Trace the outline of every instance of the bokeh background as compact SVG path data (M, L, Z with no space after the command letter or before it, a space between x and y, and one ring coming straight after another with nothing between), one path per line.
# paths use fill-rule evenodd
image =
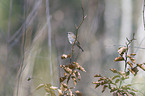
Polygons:
M61 54L70 54L71 46L67 39L67 32L70 31L75 32L75 24L78 26L82 19L81 0L0 0L0 96L44 96L46 92L42 89L36 91L35 88L41 83L50 83L56 86L59 86L59 77L63 75L63 70L59 68L59 65L64 64L68 64L68 60L61 60ZM145 38L144 25L143 14L144 0L84 0L83 4L84 6L84 14L88 16L79 30L79 36L78 38L84 50L83 54L78 48L75 48L75 59L79 64L85 68L87 72L82 72L81 75L82 79L81 80L76 87L81 92L83 93L83 96L111 96L112 94L107 90L103 93L101 93L102 89L101 87L94 89L95 87L92 82L98 80L92 76L96 74L101 74L108 77L114 75L108 70L111 68L115 68L119 70L123 70L124 66L120 63L113 62L114 58L118 55L117 51L120 46L124 46L126 41L126 37L131 39L134 32L136 40L132 43L130 52L134 52L137 54L136 59L136 63L141 63L145 62ZM139 91L137 96L145 96L145 81L144 83L145 77L144 72L140 71L136 77L132 77L128 83L134 83L133 88L138 89ZM29 81L26 80L30 77L33 79Z

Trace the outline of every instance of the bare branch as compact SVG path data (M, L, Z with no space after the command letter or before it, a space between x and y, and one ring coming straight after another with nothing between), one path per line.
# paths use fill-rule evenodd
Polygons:
M81 23L77 26L75 23L76 32L75 30L76 34L76 36L73 46L72 44L71 54L70 63L71 63L74 50L74 46L76 41L77 41L78 33L78 31L83 23L87 16L84 15L84 9L83 4L83 0L82 1L82 7L81 5L82 11L82 15L83 17Z

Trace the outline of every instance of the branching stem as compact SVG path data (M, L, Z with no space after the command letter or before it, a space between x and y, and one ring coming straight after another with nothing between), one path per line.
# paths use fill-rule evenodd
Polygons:
M78 31L83 23L87 16L84 16L84 11L83 4L83 0L82 1L82 13L83 17L81 22L78 26L76 25L75 24L76 31L75 31L76 33L76 37L74 43L72 44L71 55L70 59L70 63L72 63L72 58L74 51L74 47L75 43L77 40L78 35Z

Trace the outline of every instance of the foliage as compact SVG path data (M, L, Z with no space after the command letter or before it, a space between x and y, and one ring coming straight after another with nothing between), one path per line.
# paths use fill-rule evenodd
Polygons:
M120 56L115 58L114 61L116 62L120 62L124 61L125 68L123 73L123 71L119 71L115 69L111 69L109 70L117 75L114 75L114 76L107 78L109 77L104 77L98 74L94 75L96 76L93 76L99 78L97 82L93 82L93 84L97 85L94 87L97 88L100 86L103 86L102 94L104 92L107 87L110 91L110 93L113 93L113 96L131 96L129 95L135 96L138 91L132 88L132 84L126 84L128 85L122 84L123 80L124 82L125 80L130 78L130 74L134 74L132 75L136 76L139 70L137 69L140 68L144 71L145 71L145 65L144 65L145 63L141 64L136 64L136 61L134 57L137 54L133 53L129 54L128 53L130 46L130 45L134 39L134 35L133 33L133 37L130 41L127 37L127 42L125 47L120 47L118 50L118 52ZM127 67L128 65L128 69Z

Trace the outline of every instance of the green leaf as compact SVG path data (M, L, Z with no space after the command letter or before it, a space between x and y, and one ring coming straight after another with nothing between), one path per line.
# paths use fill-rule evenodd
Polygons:
M128 84L125 86L132 86L132 84Z
M120 75L115 75L117 76L113 76L112 79L113 80L117 78L118 77L120 77Z
M118 71L117 70L112 68L112 69L109 70L112 71L114 73L118 73Z
M133 92L129 92L129 94L132 94L130 95L135 96L135 93Z
M125 73L126 75L127 76L131 73L128 71Z
M101 81L107 79L106 77L101 77L101 79L100 77L98 81Z
M46 85L44 84L39 84L36 88L36 90L38 90Z
M54 91L50 91L51 96L56 96L55 92Z
M71 75L71 74L68 76L67 83L67 85L70 79Z
M46 92L50 93L52 91L48 88L44 88Z
M49 96L49 93L47 92L46 91L45 96Z
M103 77L99 74L97 74L93 77Z
M129 89L130 91L130 87L129 87L125 85L121 87L123 90L128 90Z
M139 91L132 88L129 89L135 92L137 92Z
M108 86L106 85L104 85L103 87L102 94Z
M109 85L108 83L108 88L111 89L112 88L110 83Z
M117 79L116 78L115 83L118 83L120 80L121 79Z
M95 88L99 87L100 85L101 84L96 84Z
M127 76L122 76L121 80L129 79L129 77Z
M52 84L48 83L44 85L48 88L52 87L51 86L51 85Z
M117 88L113 87L110 92L113 92L117 90Z

